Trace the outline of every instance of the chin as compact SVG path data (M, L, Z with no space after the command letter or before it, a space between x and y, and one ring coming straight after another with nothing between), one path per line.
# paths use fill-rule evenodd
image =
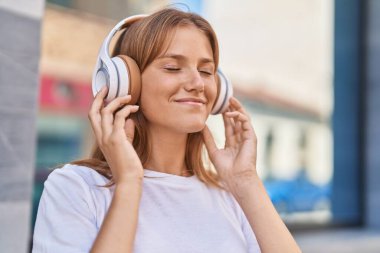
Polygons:
M205 121L201 121L203 122L192 122L188 124L182 124L178 126L181 130L181 131L185 131L187 133L193 133L202 131L205 126Z

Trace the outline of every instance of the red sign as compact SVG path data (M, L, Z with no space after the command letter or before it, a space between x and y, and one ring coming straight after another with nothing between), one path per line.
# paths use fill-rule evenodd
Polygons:
M87 114L92 102L93 98L91 87L90 83L78 81L68 80L63 80L52 76L46 75L42 75L40 78L40 88L39 105L41 111L51 111L59 113L61 112L65 113L76 114Z

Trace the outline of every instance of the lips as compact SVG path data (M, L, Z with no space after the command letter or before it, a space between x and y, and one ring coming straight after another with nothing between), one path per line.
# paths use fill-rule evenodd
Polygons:
M183 98L179 99L176 99L175 102L186 103L195 103L206 104L206 100L201 98Z

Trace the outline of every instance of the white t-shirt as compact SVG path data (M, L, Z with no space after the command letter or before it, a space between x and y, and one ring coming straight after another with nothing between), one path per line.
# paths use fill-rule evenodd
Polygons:
M145 169L134 248L134 253L248 253L260 252L255 236L244 214L239 205L230 193L214 187L208 187L195 176L185 177ZM44 185L45 187L40 201L34 233L33 246L33 253L78 253L89 252L104 219L112 199L114 187L108 188L96 186L106 184L109 180L88 167L67 164L62 168L54 170L49 176Z

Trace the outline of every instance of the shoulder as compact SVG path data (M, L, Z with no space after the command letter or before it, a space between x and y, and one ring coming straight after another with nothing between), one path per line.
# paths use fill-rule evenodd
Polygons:
M63 200L65 199L69 202L75 202L82 201L93 204L87 204L93 206L107 206L113 191L113 187L104 187L109 181L109 180L91 168L84 166L82 166L67 164L62 167L55 169L50 173L44 184L44 189L43 196L45 199L56 198Z
M96 235L105 214L107 205L103 204L106 199L104 193L109 190L104 187L97 187L102 190L96 191L91 188L105 180L90 168L68 164L60 168L58 168L52 171L45 182L43 192L40 199L34 231L33 242L33 252L80 252L89 252L92 243Z
M45 186L51 183L56 184L63 184L67 186L66 184L73 184L85 186L91 188L102 186L108 183L108 179L101 175L93 169L85 166L81 166L69 164L65 164L63 167L55 169L51 172L45 182Z
M50 208L55 210L60 213L70 213L75 212L87 217L94 217L99 225L108 208L112 198L113 192L113 187L103 187L110 181L90 167L67 164L62 167L54 170L50 173L44 184L44 189L41 196L40 205L42 209Z

